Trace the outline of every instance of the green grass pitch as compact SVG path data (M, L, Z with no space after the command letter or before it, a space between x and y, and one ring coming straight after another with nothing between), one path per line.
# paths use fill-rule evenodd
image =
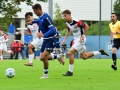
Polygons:
M68 64L69 66L68 59L66 59L66 62L64 66L60 64L59 63L57 60L51 61L49 61L49 78L47 79L39 79L43 74L43 64L42 62L38 60L34 60L34 65L33 67L25 66L23 65L29 60L5 60L1 62L0 63L0 90L119 90L120 88L120 63L119 58L117 62L118 64L118 69L119 70L115 71L110 67L112 63L112 60L110 59L91 59L85 60L79 59L75 59L74 70L74 75L68 77L62 76L62 73L66 72L68 69ZM7 78L5 75L5 70L10 67L13 68L14 68L16 72L16 74L14 78Z

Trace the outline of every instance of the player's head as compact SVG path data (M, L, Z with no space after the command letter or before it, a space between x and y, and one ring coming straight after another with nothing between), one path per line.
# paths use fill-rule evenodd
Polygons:
M0 27L0 34L4 33L3 32L3 28Z
M71 21L71 11L69 10L65 10L62 12L63 18L66 20L64 21L69 21L67 22Z
M31 12L26 12L25 17L27 20L28 21L33 21L33 13Z
M35 4L32 8L35 14L38 16L42 15L42 8L40 4Z
M116 22L117 21L117 17L115 13L111 13L111 20L112 22Z

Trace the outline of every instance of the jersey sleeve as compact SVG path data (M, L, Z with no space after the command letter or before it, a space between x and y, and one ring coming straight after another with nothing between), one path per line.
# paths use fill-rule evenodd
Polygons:
M37 20L32 21L32 23L39 23L39 19Z
M45 20L46 23L48 27L49 28L53 26L53 24L50 18L47 17Z
M85 28L86 24L85 26L85 22L84 24L80 19L77 24L78 28L79 27Z
M4 35L4 42L7 42L8 40L8 39L7 35Z
M51 19L47 17L48 18L44 19L45 23L49 29L48 32L45 33L44 36L46 38L50 36L52 34L56 32L55 27L54 27Z
M38 24L34 24L32 25L28 25L28 32L31 33L31 31L36 30L38 30L39 29Z

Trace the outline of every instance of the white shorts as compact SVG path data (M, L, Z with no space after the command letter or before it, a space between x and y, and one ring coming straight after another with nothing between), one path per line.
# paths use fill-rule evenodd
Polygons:
M7 51L7 47L6 43L2 44L1 42L0 47L0 49L4 51Z
M86 40L84 42L80 42L80 40L74 40L74 43L72 47L76 49L79 54L81 54L86 48L85 44Z
M43 38L39 39L40 38L37 38L35 39L30 43L37 49L41 47L43 42Z

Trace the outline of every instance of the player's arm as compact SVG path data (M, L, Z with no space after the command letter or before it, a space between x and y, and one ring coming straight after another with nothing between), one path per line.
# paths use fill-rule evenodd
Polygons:
M113 35L111 34L112 32L110 30L110 42L112 42Z
M44 38L46 38L50 36L50 35L55 33L56 31L56 30L51 21L51 20L48 19L50 18L46 18L45 20L44 18L45 23L46 23L49 29L48 32L44 33Z
M68 26L67 29L68 29L64 38L62 42L62 45L65 45L66 40L70 34L70 30Z
M32 34L29 28L28 29L28 33L25 29L24 34L27 34L28 36L32 36Z
M84 28L84 33L83 31L82 35L86 35L88 31L89 27L88 24L84 23L80 20L80 22L79 20L77 24L78 26L79 27Z
M4 39L3 44L5 41L5 43L9 40L7 36L8 35L4 35Z
M77 26L81 28L81 34L80 41L84 41L84 38L88 31L89 27L88 25L84 23L80 20L81 21L78 21L77 25L79 25ZM84 33L82 29L82 28L84 28Z
M83 35L86 35L88 31L89 27L88 24L85 24L84 27L84 31Z
M39 19L37 20L32 21L32 23L39 23Z

